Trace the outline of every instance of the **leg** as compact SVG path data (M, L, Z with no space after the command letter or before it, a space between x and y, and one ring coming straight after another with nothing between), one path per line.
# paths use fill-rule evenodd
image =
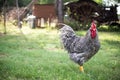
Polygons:
M79 54L73 53L71 55L70 53L70 58L75 62L80 65L80 68L79 68L81 72L84 72L83 65L84 61L85 63L85 58L83 53Z
M83 63L85 62L85 58L83 57L82 56L80 63L79 62L80 67L80 71L83 72L84 72Z

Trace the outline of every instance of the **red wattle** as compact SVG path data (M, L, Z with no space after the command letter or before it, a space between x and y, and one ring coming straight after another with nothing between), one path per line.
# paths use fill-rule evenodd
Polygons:
M96 29L95 31L91 31L91 37L92 39L96 37Z

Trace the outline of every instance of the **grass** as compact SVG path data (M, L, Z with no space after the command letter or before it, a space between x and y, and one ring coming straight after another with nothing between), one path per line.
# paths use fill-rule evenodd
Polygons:
M30 29L27 27L23 27L21 32L17 27L11 26L10 25L9 30L7 26L7 34L5 35L1 34L0 37L0 80L120 80L120 33L118 32L99 32L99 36L101 43L101 47L99 52L90 60L84 64L85 73L81 73L79 70L79 66L70 60L68 55L67 53L62 47L59 40L58 32L57 30L39 29ZM84 35L86 31L78 31L80 32L75 32L79 35ZM4 31L2 30L4 29L0 28L0 32Z

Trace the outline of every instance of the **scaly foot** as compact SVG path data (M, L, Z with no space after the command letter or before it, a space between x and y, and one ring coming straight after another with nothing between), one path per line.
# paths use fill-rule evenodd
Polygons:
M80 66L80 71L83 72L84 72L83 66Z

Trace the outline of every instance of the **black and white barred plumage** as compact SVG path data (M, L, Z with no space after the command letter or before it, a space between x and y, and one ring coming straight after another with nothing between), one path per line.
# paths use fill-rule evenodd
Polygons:
M83 65L83 63L89 60L93 55L97 53L100 47L100 43L98 37L98 33L94 39L91 38L90 33L90 29L88 30L85 36L77 36L74 31L70 26L63 24L64 25L60 30L60 36L61 42L62 42L64 47L68 52L71 60L72 60L80 65ZM97 34L97 31L96 32Z

